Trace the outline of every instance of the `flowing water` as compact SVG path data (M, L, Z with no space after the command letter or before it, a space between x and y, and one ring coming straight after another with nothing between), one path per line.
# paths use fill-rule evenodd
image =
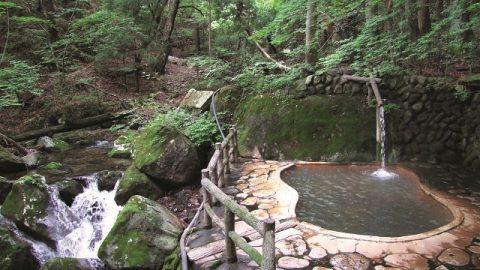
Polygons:
M105 190L100 191L98 187L98 176L95 172L103 170L122 170L129 164L124 164L125 161L108 159L106 154L108 150L106 141L99 141L94 146L73 149L63 152L55 152L48 155L48 161L59 161L67 167L66 173L54 174L47 170L40 168L34 171L46 176L47 183L49 183L50 205L47 211L47 216L41 220L49 229L52 237L55 241L55 249L42 242L38 241L23 233L12 221L0 216L0 226L8 228L20 239L30 244L37 259L43 264L49 259L55 257L68 257L97 259L98 249L112 227L121 208L116 203L114 199L119 183L119 178L113 190L109 191ZM79 179L83 186L83 192L76 196L71 206L68 206L60 199L58 189L55 183L67 178ZM16 179L24 174L8 175L9 179Z
M371 174L376 168L372 166L338 165L309 165L293 167L282 174L282 179L299 192L300 196L296 211L300 219L331 230L358 234L382 236L401 236L415 234L431 230L444 225L451 221L452 215L448 209L429 196L424 193L408 174L402 173L393 168L387 168L392 172L396 173L397 177L380 180Z
M96 258L99 247L113 225L116 217L121 208L116 203L114 199L119 184L118 180L113 191L99 191L97 183L96 175L85 177L87 186L85 187L83 192L76 197L70 209L80 221L79 225L73 231L57 242L57 251L60 256L65 257L88 258Z
M377 170L372 173L372 176L382 179L387 179L397 177L398 175L394 173L387 170L386 167L386 160L385 141L386 135L385 124L384 107L380 105L379 109L379 113L378 118L379 116L380 130L380 149L381 167Z

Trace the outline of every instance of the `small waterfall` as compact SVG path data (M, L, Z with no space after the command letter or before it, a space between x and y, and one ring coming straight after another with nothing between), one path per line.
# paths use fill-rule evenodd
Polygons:
M384 108L383 106L379 106L378 117L379 117L380 129L380 151L381 165L380 169L379 169L372 173L372 175L378 178L385 179L393 178L398 176L398 175L392 172L387 171L386 166L386 159L385 142L386 134L385 121Z
M97 255L98 249L112 227L118 214L122 207L117 205L114 199L120 180L117 181L113 190L109 191L99 191L98 186L98 176L94 174L83 178L86 183L83 192L76 196L70 208L59 197L58 187L54 185L48 187L51 195L50 205L47 210L48 214L41 222L47 226L53 239L56 240L56 251L42 242L33 239L25 234L11 221L0 215L0 226L7 228L14 233L16 237L30 244L34 254L41 264L55 257L67 257L97 259Z
M76 197L70 209L80 219L80 225L64 238L57 242L57 248L59 256L67 257L86 258L96 258L99 247L107 235L113 225L121 207L117 205L114 199L119 184L118 180L113 191L99 191L97 181L97 177L94 173L94 175L86 177L86 186L83 192Z

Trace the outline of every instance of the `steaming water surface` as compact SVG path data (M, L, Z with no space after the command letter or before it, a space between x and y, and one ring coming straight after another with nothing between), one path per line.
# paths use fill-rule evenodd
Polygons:
M452 220L452 215L448 209L422 191L415 182L410 180L404 175L388 167L389 172L396 173L396 177L386 179L375 177L372 173L378 168L367 166L343 165L336 166L324 165L295 166L282 174L283 180L298 191L300 197L296 210L300 219L327 229L357 234L394 237L422 233L445 225Z

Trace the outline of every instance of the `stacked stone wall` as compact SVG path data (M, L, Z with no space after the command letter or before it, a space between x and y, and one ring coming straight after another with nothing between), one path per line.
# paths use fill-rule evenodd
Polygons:
M468 95L465 101L455 96L456 88L455 84L443 78L439 78L409 75L396 74L383 77L379 86L382 96L385 100L387 114L387 143L390 149L389 153L390 159L403 160L413 160L455 163L475 170L480 171L480 94L476 89L466 88ZM375 100L368 83L341 80L343 75L352 73L339 70L307 76L305 80L305 87L297 94L301 97L312 95L339 95L364 96L366 102Z

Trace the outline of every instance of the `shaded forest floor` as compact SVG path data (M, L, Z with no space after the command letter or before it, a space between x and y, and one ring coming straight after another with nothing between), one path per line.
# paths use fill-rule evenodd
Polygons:
M66 75L63 86L58 85L60 80L50 73L43 76L39 87L45 91L42 95L25 97L27 101L21 106L4 108L0 113L0 129L7 134L13 135L32 130L39 129L60 124L66 120L75 120L98 115L103 113L120 111L135 108L136 117L146 120L152 118L156 110L163 107L167 108L177 106L188 91L200 77L200 71L175 63L167 63L165 75L151 75L147 73L143 73L139 81L140 91L136 90L135 78L127 78L127 84L125 84L125 78L116 74L110 74L100 73L95 70L92 64L85 64L75 71Z

